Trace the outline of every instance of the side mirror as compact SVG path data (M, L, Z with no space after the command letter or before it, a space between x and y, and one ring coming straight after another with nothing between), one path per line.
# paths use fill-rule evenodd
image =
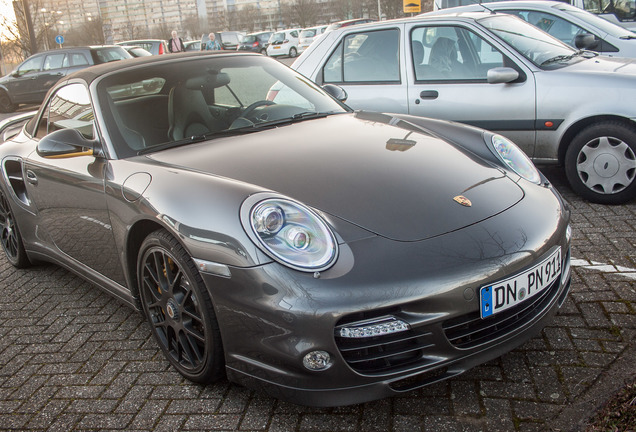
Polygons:
M37 147L37 152L41 157L54 159L57 158L68 158L82 156L101 156L101 148L97 140L87 140L80 132L75 129L62 129L51 133L40 140Z
M342 88L336 85L330 84L325 84L325 85L321 87L330 95L339 101L343 103L345 102L348 97L346 91Z
M508 83L515 81L519 78L519 72L513 68L507 67L496 67L498 68L493 68L487 71L487 81L489 84Z
M590 34L577 34L574 41L576 48L581 49L593 49L597 47L599 42L594 35Z

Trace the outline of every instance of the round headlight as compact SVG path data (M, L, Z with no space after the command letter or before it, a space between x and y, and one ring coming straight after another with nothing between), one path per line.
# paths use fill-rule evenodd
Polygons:
M504 163L517 174L527 180L534 183L539 184L541 179L538 171L532 162L524 152L514 143L501 135L492 135L492 144L496 152Z
M256 236L262 249L275 260L292 268L304 271L321 271L331 266L335 261L337 254L337 244L334 235L323 219L309 208L297 202L282 198L270 198L258 202L253 206L249 214L249 225Z

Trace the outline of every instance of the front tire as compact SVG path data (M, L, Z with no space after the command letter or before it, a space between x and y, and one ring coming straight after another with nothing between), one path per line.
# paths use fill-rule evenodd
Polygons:
M0 90L0 112L3 113L11 113L15 111L18 107L18 105L13 103L12 103L11 99L6 91L2 90Z
M567 150L565 160L565 169L568 180L573 189L584 198L592 202L603 204L622 204L636 198L636 128L619 122L602 122L587 127L575 136Z
M138 275L139 291L143 312L149 323L153 334L165 356L173 367L182 375L193 382L202 383L212 383L223 376L224 360L220 333L212 303L204 283L191 258L180 244L166 230L159 230L150 234L142 244L138 258Z
M21 235L7 197L0 191L0 241L5 254L9 262L16 268L24 268L30 266L30 262L25 251Z

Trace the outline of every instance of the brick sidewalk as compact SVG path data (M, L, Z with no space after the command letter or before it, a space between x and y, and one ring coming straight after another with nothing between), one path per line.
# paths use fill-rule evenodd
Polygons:
M582 431L588 417L636 372L636 218L636 203L613 207L587 204L571 193L558 169L544 170L570 202L573 212L573 277L571 294L556 319L539 336L512 352L456 378L398 397L350 407L323 409L295 406L227 382L203 387L184 380L166 363L141 316L81 279L56 266L44 265L23 271L15 269L0 257L0 278L3 288L0 294L0 430L146 430L319 431L546 431Z

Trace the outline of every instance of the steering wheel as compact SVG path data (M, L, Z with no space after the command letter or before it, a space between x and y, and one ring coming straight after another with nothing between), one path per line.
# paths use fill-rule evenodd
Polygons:
M275 102L267 100L261 100L253 103L246 107L244 111L242 112L240 116L244 118L248 118L251 113L257 108L263 106L268 106L273 105L276 103Z

